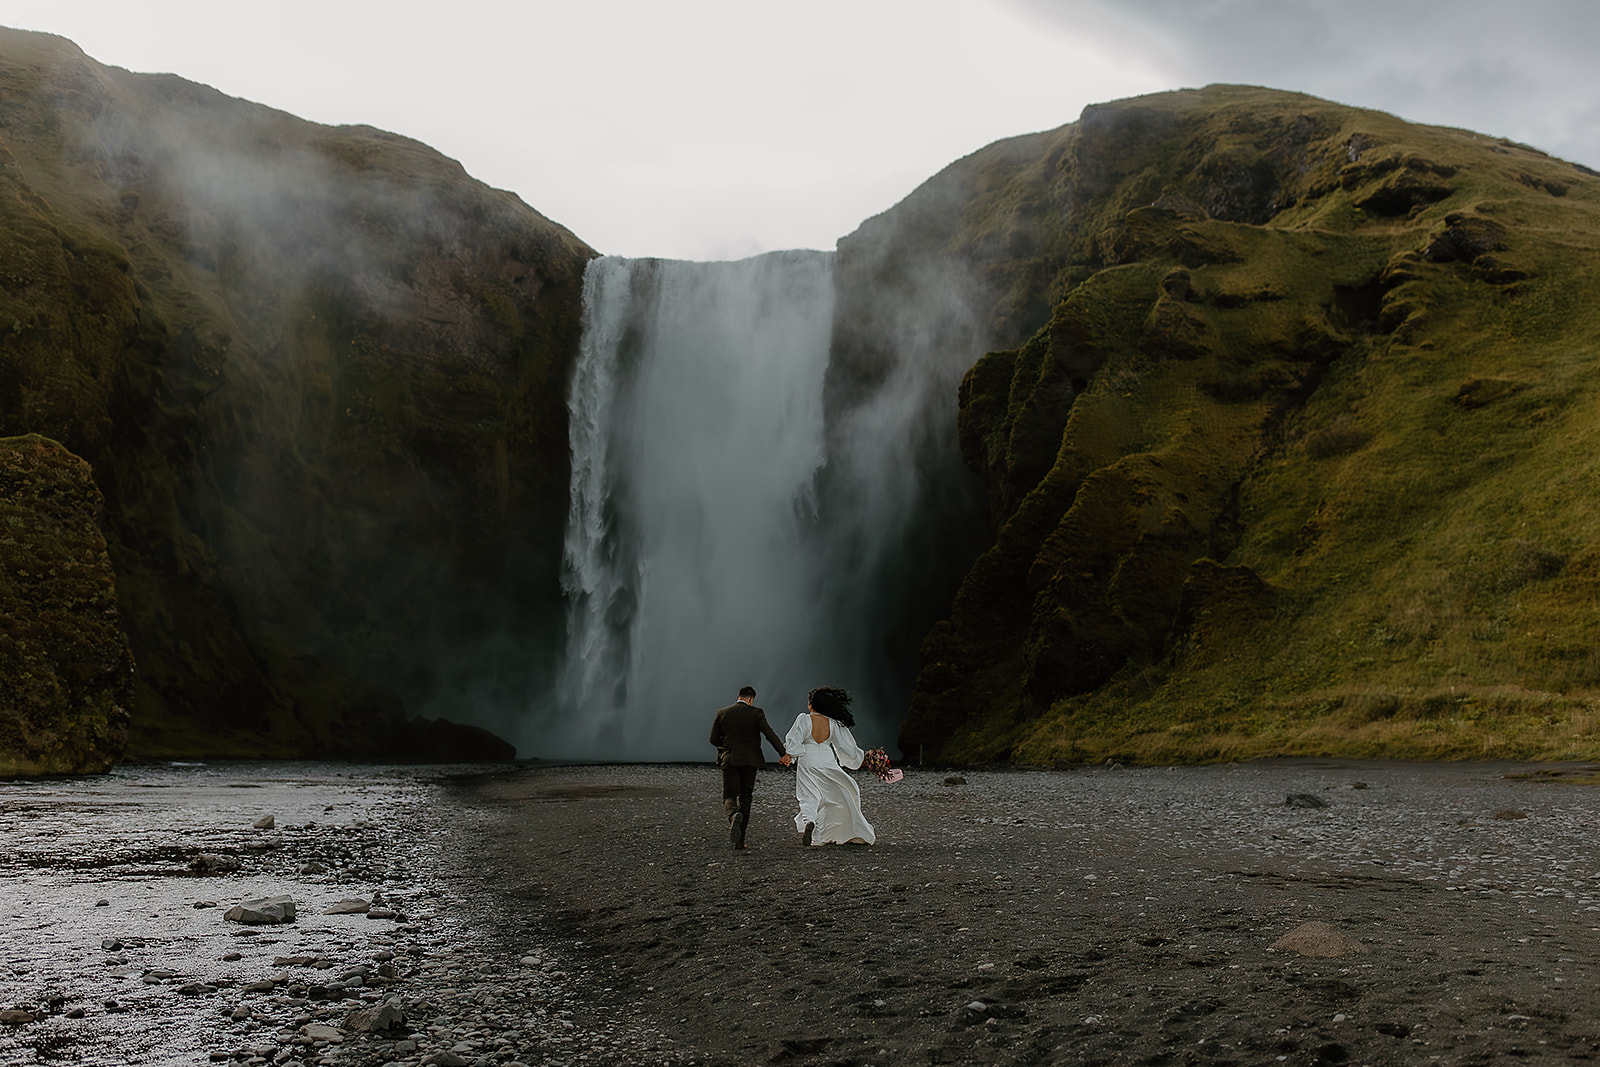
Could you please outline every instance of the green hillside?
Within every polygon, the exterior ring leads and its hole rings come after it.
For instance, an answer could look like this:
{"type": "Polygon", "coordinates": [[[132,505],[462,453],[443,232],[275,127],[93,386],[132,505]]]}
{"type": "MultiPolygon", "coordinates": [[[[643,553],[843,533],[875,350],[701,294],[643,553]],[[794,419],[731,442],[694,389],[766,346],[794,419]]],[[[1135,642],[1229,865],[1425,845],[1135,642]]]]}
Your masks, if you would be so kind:
{"type": "Polygon", "coordinates": [[[582,269],[595,252],[513,196],[472,180],[457,163],[414,141],[366,127],[324,127],[166,75],[140,75],[98,64],[60,37],[0,29],[0,433],[47,435],[88,461],[105,502],[104,523],[121,612],[137,666],[129,751],[144,755],[441,755],[438,729],[407,722],[408,714],[464,718],[485,687],[515,696],[537,686],[560,644],[557,569],[567,499],[565,380],[579,340],[582,269]]]}
{"type": "Polygon", "coordinates": [[[1600,177],[1525,146],[1269,90],[1219,86],[1099,105],[1065,128],[988,148],[954,167],[964,192],[943,252],[981,258],[994,246],[1019,253],[988,259],[998,319],[1025,314],[1040,292],[1049,323],[1017,349],[984,355],[961,385],[962,452],[988,492],[995,540],[965,579],[950,617],[929,636],[901,747],[925,759],[1209,761],[1288,753],[1421,758],[1593,756],[1600,663],[1600,407],[1600,310],[1600,177]]]}

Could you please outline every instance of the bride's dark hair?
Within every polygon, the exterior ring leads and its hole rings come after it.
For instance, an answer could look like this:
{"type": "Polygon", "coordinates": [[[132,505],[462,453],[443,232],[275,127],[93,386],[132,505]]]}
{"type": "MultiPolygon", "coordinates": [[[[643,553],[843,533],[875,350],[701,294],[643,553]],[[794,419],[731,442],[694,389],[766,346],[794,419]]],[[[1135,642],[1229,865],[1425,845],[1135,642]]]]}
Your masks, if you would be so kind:
{"type": "Polygon", "coordinates": [[[855,721],[850,706],[852,699],[848,692],[841,688],[824,686],[813,689],[808,693],[808,703],[812,709],[848,727],[854,727],[855,721]]]}

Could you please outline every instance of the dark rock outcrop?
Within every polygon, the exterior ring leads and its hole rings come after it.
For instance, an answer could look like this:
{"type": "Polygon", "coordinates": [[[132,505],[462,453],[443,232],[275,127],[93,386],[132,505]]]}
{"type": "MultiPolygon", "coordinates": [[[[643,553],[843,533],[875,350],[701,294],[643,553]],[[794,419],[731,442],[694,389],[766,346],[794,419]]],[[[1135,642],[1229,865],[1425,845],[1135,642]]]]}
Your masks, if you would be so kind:
{"type": "Polygon", "coordinates": [[[107,772],[125,749],[134,685],[134,663],[118,615],[114,576],[99,523],[103,503],[86,463],[58,444],[38,435],[0,439],[0,777],[107,772]]]}

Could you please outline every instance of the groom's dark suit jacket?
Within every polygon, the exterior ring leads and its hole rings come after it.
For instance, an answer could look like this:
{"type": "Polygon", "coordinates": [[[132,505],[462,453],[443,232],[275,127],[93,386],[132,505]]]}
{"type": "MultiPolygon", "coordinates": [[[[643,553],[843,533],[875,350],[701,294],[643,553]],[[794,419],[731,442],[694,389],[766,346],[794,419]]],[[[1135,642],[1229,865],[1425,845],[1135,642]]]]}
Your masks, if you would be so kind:
{"type": "Polygon", "coordinates": [[[780,756],[786,753],[782,740],[767,722],[763,709],[739,701],[719,710],[716,714],[709,741],[718,748],[718,766],[742,766],[767,767],[761,748],[761,737],[765,736],[780,756]]]}

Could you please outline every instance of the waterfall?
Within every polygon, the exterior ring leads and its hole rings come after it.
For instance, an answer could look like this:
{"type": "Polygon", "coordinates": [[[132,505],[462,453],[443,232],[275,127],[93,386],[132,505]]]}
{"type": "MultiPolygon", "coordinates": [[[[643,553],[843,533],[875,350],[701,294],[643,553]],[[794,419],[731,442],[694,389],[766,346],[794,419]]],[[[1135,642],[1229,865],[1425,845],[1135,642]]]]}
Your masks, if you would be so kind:
{"type": "Polygon", "coordinates": [[[553,710],[521,738],[523,751],[543,757],[650,761],[711,758],[707,737],[712,712],[748,683],[781,734],[812,685],[851,683],[825,674],[816,652],[826,644],[814,538],[818,477],[825,459],[823,396],[833,318],[832,254],[787,251],[724,264],[602,258],[590,263],[585,276],[583,341],[569,396],[572,485],[562,580],[569,607],[566,658],[553,710]]]}

